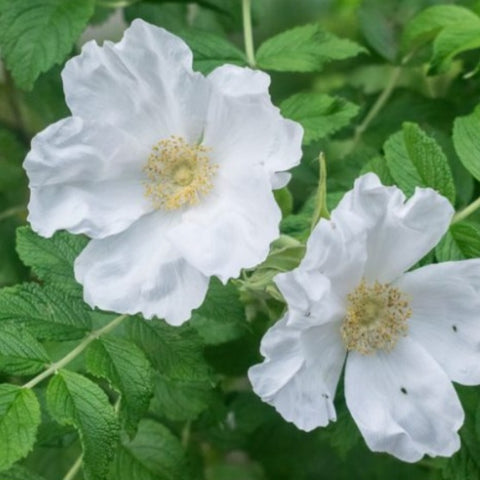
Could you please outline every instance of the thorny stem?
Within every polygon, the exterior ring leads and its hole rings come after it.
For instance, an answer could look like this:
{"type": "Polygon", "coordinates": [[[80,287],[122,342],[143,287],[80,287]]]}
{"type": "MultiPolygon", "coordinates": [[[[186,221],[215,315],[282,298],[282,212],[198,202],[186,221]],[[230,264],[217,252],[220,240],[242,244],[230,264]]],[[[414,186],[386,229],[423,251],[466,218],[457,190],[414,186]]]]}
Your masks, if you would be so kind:
{"type": "Polygon", "coordinates": [[[329,212],[327,208],[326,199],[327,188],[326,187],[326,164],[325,157],[323,152],[321,152],[318,159],[320,167],[318,187],[314,213],[312,219],[311,229],[312,231],[321,218],[330,218],[329,212]]]}
{"type": "Polygon", "coordinates": [[[77,458],[77,459],[70,469],[66,474],[63,479],[64,480],[74,480],[82,465],[83,458],[83,454],[77,458]]]}
{"type": "Polygon", "coordinates": [[[12,207],[0,213],[0,221],[2,221],[25,211],[25,207],[24,205],[20,205],[18,206],[12,207]]]}
{"type": "Polygon", "coordinates": [[[254,52],[254,48],[252,28],[251,9],[251,0],[242,0],[242,8],[243,24],[244,36],[245,50],[248,64],[253,68],[256,64],[254,52]]]}
{"type": "Polygon", "coordinates": [[[43,380],[62,368],[70,362],[86,349],[89,344],[103,335],[109,332],[118,326],[128,315],[120,315],[103,327],[90,333],[85,339],[59,361],[52,363],[50,367],[32,379],[23,386],[23,388],[32,388],[43,380]]]}
{"type": "Polygon", "coordinates": [[[466,218],[480,208],[480,198],[478,198],[462,210],[458,212],[454,215],[451,223],[453,224],[458,222],[466,218]]]}

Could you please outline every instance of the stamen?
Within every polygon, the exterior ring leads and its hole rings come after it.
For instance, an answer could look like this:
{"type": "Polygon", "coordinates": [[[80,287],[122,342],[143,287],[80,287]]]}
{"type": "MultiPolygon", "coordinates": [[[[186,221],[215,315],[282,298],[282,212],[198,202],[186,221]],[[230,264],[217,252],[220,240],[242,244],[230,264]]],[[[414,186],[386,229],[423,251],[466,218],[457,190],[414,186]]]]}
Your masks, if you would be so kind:
{"type": "Polygon", "coordinates": [[[151,199],[155,208],[167,210],[177,209],[185,205],[192,205],[198,203],[201,197],[209,193],[213,187],[212,179],[219,165],[212,165],[208,153],[210,149],[202,145],[188,144],[182,137],[172,136],[170,138],[162,140],[155,145],[143,169],[149,179],[144,183],[145,189],[145,195],[151,199]]]}
{"type": "Polygon", "coordinates": [[[370,286],[363,279],[355,290],[348,295],[347,313],[341,328],[341,333],[347,350],[355,350],[362,354],[371,354],[378,350],[391,351],[401,337],[406,335],[408,330],[407,322],[412,313],[405,295],[398,289],[388,284],[381,284],[377,282],[370,286]]]}

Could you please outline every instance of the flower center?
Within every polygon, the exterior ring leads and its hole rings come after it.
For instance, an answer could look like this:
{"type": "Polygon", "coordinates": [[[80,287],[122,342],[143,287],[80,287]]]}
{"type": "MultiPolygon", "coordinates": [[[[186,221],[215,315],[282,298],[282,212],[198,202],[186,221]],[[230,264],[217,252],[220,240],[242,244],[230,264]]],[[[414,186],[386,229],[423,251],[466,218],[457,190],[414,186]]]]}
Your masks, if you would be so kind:
{"type": "Polygon", "coordinates": [[[198,203],[201,197],[210,192],[213,187],[212,179],[218,166],[211,164],[208,154],[210,149],[202,145],[192,144],[187,143],[182,137],[172,136],[170,138],[162,140],[155,145],[143,169],[147,176],[145,183],[145,195],[150,198],[157,209],[172,210],[177,209],[185,205],[192,205],[198,203]]]}
{"type": "Polygon", "coordinates": [[[404,293],[388,284],[381,284],[377,282],[370,286],[363,279],[355,290],[347,296],[348,303],[346,316],[341,327],[341,332],[345,346],[349,350],[355,350],[362,354],[370,354],[378,350],[391,351],[401,336],[406,336],[408,329],[407,322],[412,313],[407,299],[404,293]]]}

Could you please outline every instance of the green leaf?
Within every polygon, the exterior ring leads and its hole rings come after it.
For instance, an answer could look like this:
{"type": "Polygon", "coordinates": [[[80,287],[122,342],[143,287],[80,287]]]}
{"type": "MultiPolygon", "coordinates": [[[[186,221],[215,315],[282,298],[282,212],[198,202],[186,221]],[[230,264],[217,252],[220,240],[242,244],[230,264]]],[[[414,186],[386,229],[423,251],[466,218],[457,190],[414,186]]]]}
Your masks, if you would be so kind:
{"type": "Polygon", "coordinates": [[[181,421],[194,420],[205,410],[212,410],[218,406],[219,399],[219,395],[217,391],[213,389],[213,383],[205,380],[197,380],[193,379],[185,380],[174,379],[156,372],[154,375],[154,394],[150,406],[151,412],[160,417],[175,421],[181,421]]]}
{"type": "Polygon", "coordinates": [[[453,25],[442,30],[436,38],[433,47],[433,55],[430,61],[430,66],[429,73],[437,74],[446,71],[450,66],[451,60],[460,53],[480,48],[480,19],[477,18],[475,21],[463,22],[459,24],[453,25]]]}
{"type": "Polygon", "coordinates": [[[36,438],[37,430],[41,420],[40,407],[37,399],[33,391],[15,385],[3,384],[0,389],[0,471],[5,470],[11,467],[13,463],[26,456],[33,447],[36,438]]]}
{"type": "Polygon", "coordinates": [[[124,8],[125,20],[130,24],[135,18],[140,18],[152,24],[163,27],[169,31],[177,34],[185,30],[187,26],[187,5],[184,3],[157,3],[136,2],[124,8]]]}
{"type": "Polygon", "coordinates": [[[480,181],[480,105],[469,115],[456,118],[454,123],[453,136],[454,146],[460,160],[465,167],[471,174],[476,179],[480,181]]]}
{"type": "Polygon", "coordinates": [[[24,466],[16,465],[10,469],[1,473],[1,480],[45,480],[44,478],[23,467],[24,466]]]}
{"type": "Polygon", "coordinates": [[[142,420],[139,425],[137,435],[132,441],[124,440],[118,450],[111,472],[110,480],[188,480],[187,467],[184,451],[178,439],[164,426],[152,420],[142,420]]]}
{"type": "Polygon", "coordinates": [[[403,51],[407,52],[412,50],[419,45],[427,42],[433,39],[443,28],[457,24],[458,25],[475,21],[480,22],[479,17],[469,9],[455,5],[437,5],[423,10],[411,20],[410,20],[403,31],[402,40],[403,51]]]}
{"type": "Polygon", "coordinates": [[[244,53],[226,39],[217,35],[203,31],[197,31],[190,29],[181,32],[181,36],[192,49],[194,55],[193,68],[205,74],[210,73],[213,69],[226,63],[244,66],[246,62],[244,53]]]}
{"type": "Polygon", "coordinates": [[[212,278],[210,282],[208,293],[201,307],[193,312],[190,322],[191,326],[198,332],[206,344],[217,344],[232,340],[241,336],[246,332],[247,326],[244,307],[240,301],[238,292],[234,285],[230,283],[223,285],[217,278],[212,278]]]}
{"type": "Polygon", "coordinates": [[[443,477],[447,480],[475,480],[479,478],[480,474],[480,405],[479,390],[477,389],[457,385],[456,389],[465,412],[465,421],[459,432],[462,442],[461,449],[446,461],[443,473],[443,477]]]}
{"type": "Polygon", "coordinates": [[[20,257],[24,264],[32,268],[33,272],[41,279],[70,295],[76,296],[82,299],[82,287],[75,281],[73,271],[73,262],[86,245],[88,243],[88,239],[82,236],[77,236],[64,232],[58,232],[50,238],[43,238],[32,231],[29,226],[21,227],[17,230],[17,250],[20,257]]]}
{"type": "Polygon", "coordinates": [[[448,231],[437,246],[435,250],[436,257],[440,261],[453,261],[480,257],[480,226],[476,224],[468,222],[459,222],[451,225],[448,231]]]}
{"type": "Polygon", "coordinates": [[[391,62],[395,61],[398,51],[398,34],[399,12],[397,11],[399,2],[387,2],[379,0],[364,0],[358,10],[359,22],[362,32],[369,45],[378,53],[383,57],[391,62]]]}
{"type": "Polygon", "coordinates": [[[438,144],[415,124],[411,123],[405,123],[402,130],[391,136],[384,145],[384,149],[388,167],[393,178],[398,185],[408,196],[412,195],[416,186],[425,187],[431,187],[450,200],[454,205],[455,197],[455,188],[451,171],[446,157],[438,144]]]}
{"type": "Polygon", "coordinates": [[[159,320],[146,321],[133,317],[128,324],[131,337],[146,354],[152,364],[157,371],[155,378],[155,393],[152,403],[152,407],[158,414],[174,420],[184,420],[196,418],[199,413],[210,405],[214,398],[213,381],[210,369],[203,355],[203,345],[197,332],[190,326],[172,327],[159,320]]]}
{"type": "Polygon", "coordinates": [[[369,161],[361,171],[361,174],[372,172],[376,174],[380,179],[383,185],[393,185],[395,182],[392,177],[386,161],[385,159],[380,156],[376,156],[369,161]]]}
{"type": "Polygon", "coordinates": [[[296,72],[307,72],[320,71],[326,63],[335,60],[341,60],[353,57],[361,53],[366,53],[365,49],[351,40],[339,38],[332,34],[323,30],[316,23],[297,27],[279,34],[265,41],[259,48],[256,55],[257,63],[260,68],[270,70],[296,72]]]}
{"type": "Polygon", "coordinates": [[[277,204],[280,208],[283,217],[291,214],[293,210],[293,203],[294,201],[293,196],[287,186],[273,191],[274,196],[277,204]]]}
{"type": "Polygon", "coordinates": [[[81,375],[65,370],[60,370],[49,383],[47,390],[47,404],[50,412],[54,419],[63,425],[72,425],[78,430],[83,450],[83,469],[86,480],[104,480],[116,447],[118,438],[118,426],[113,407],[111,406],[105,393],[99,386],[81,375]]]}
{"type": "Polygon", "coordinates": [[[62,62],[72,49],[75,42],[85,27],[94,10],[94,0],[14,0],[0,0],[0,45],[6,64],[19,88],[30,89],[41,72],[45,72],[55,64],[62,62]]]}
{"type": "Polygon", "coordinates": [[[87,370],[94,375],[108,380],[113,388],[121,394],[120,415],[124,418],[126,430],[132,434],[141,418],[148,408],[150,402],[150,398],[153,394],[152,376],[153,372],[149,362],[141,350],[132,342],[121,338],[110,336],[104,336],[92,343],[87,350],[86,359],[87,370]]]}
{"type": "Polygon", "coordinates": [[[37,284],[32,283],[7,287],[0,290],[0,321],[15,322],[20,322],[28,328],[37,337],[42,338],[66,340],[80,338],[91,328],[91,320],[86,305],[80,300],[66,296],[52,287],[41,287],[37,284]]]}
{"type": "Polygon", "coordinates": [[[50,359],[45,349],[31,334],[28,330],[17,325],[0,324],[0,371],[13,375],[33,375],[44,369],[46,365],[50,363],[50,359]]]}
{"type": "Polygon", "coordinates": [[[303,144],[307,145],[328,136],[332,135],[342,128],[348,125],[353,118],[358,114],[359,107],[352,103],[340,98],[318,93],[299,93],[290,97],[281,103],[281,108],[282,114],[286,117],[299,122],[304,128],[303,144]]]}

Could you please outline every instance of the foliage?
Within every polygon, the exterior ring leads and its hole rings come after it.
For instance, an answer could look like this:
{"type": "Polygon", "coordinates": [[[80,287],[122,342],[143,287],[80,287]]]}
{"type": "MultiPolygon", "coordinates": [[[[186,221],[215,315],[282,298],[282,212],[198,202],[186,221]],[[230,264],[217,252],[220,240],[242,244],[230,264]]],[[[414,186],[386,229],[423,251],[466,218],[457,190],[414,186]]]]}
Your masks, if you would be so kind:
{"type": "Polygon", "coordinates": [[[480,387],[457,388],[466,411],[461,450],[450,459],[427,459],[411,465],[368,451],[340,395],[337,401],[338,422],[307,434],[295,428],[250,392],[246,370],[260,359],[259,342],[266,329],[281,317],[285,305],[272,280],[276,273],[293,269],[301,261],[314,214],[319,173],[317,157],[323,151],[327,160],[327,205],[331,210],[360,174],[372,170],[387,184],[396,184],[410,197],[417,186],[434,188],[448,198],[457,212],[447,233],[423,263],[480,258],[480,217],[474,203],[480,192],[480,61],[480,7],[474,0],[333,0],[329,2],[262,0],[253,2],[255,66],[243,50],[241,0],[170,1],[156,0],[0,0],[0,446],[0,479],[5,480],[103,480],[250,480],[375,479],[464,480],[480,478],[480,387]],[[67,114],[59,72],[68,58],[79,53],[86,27],[90,36],[103,35],[118,41],[126,24],[139,17],[179,34],[193,51],[195,69],[205,74],[226,63],[257,68],[272,75],[271,96],[283,115],[302,124],[304,155],[288,186],[275,194],[283,214],[280,239],[272,244],[270,254],[262,264],[226,284],[212,278],[206,299],[186,325],[173,328],[160,319],[147,321],[138,316],[125,317],[90,309],[73,274],[73,263],[89,239],[63,232],[42,239],[27,226],[28,187],[21,165],[34,134],[67,114]]]}

